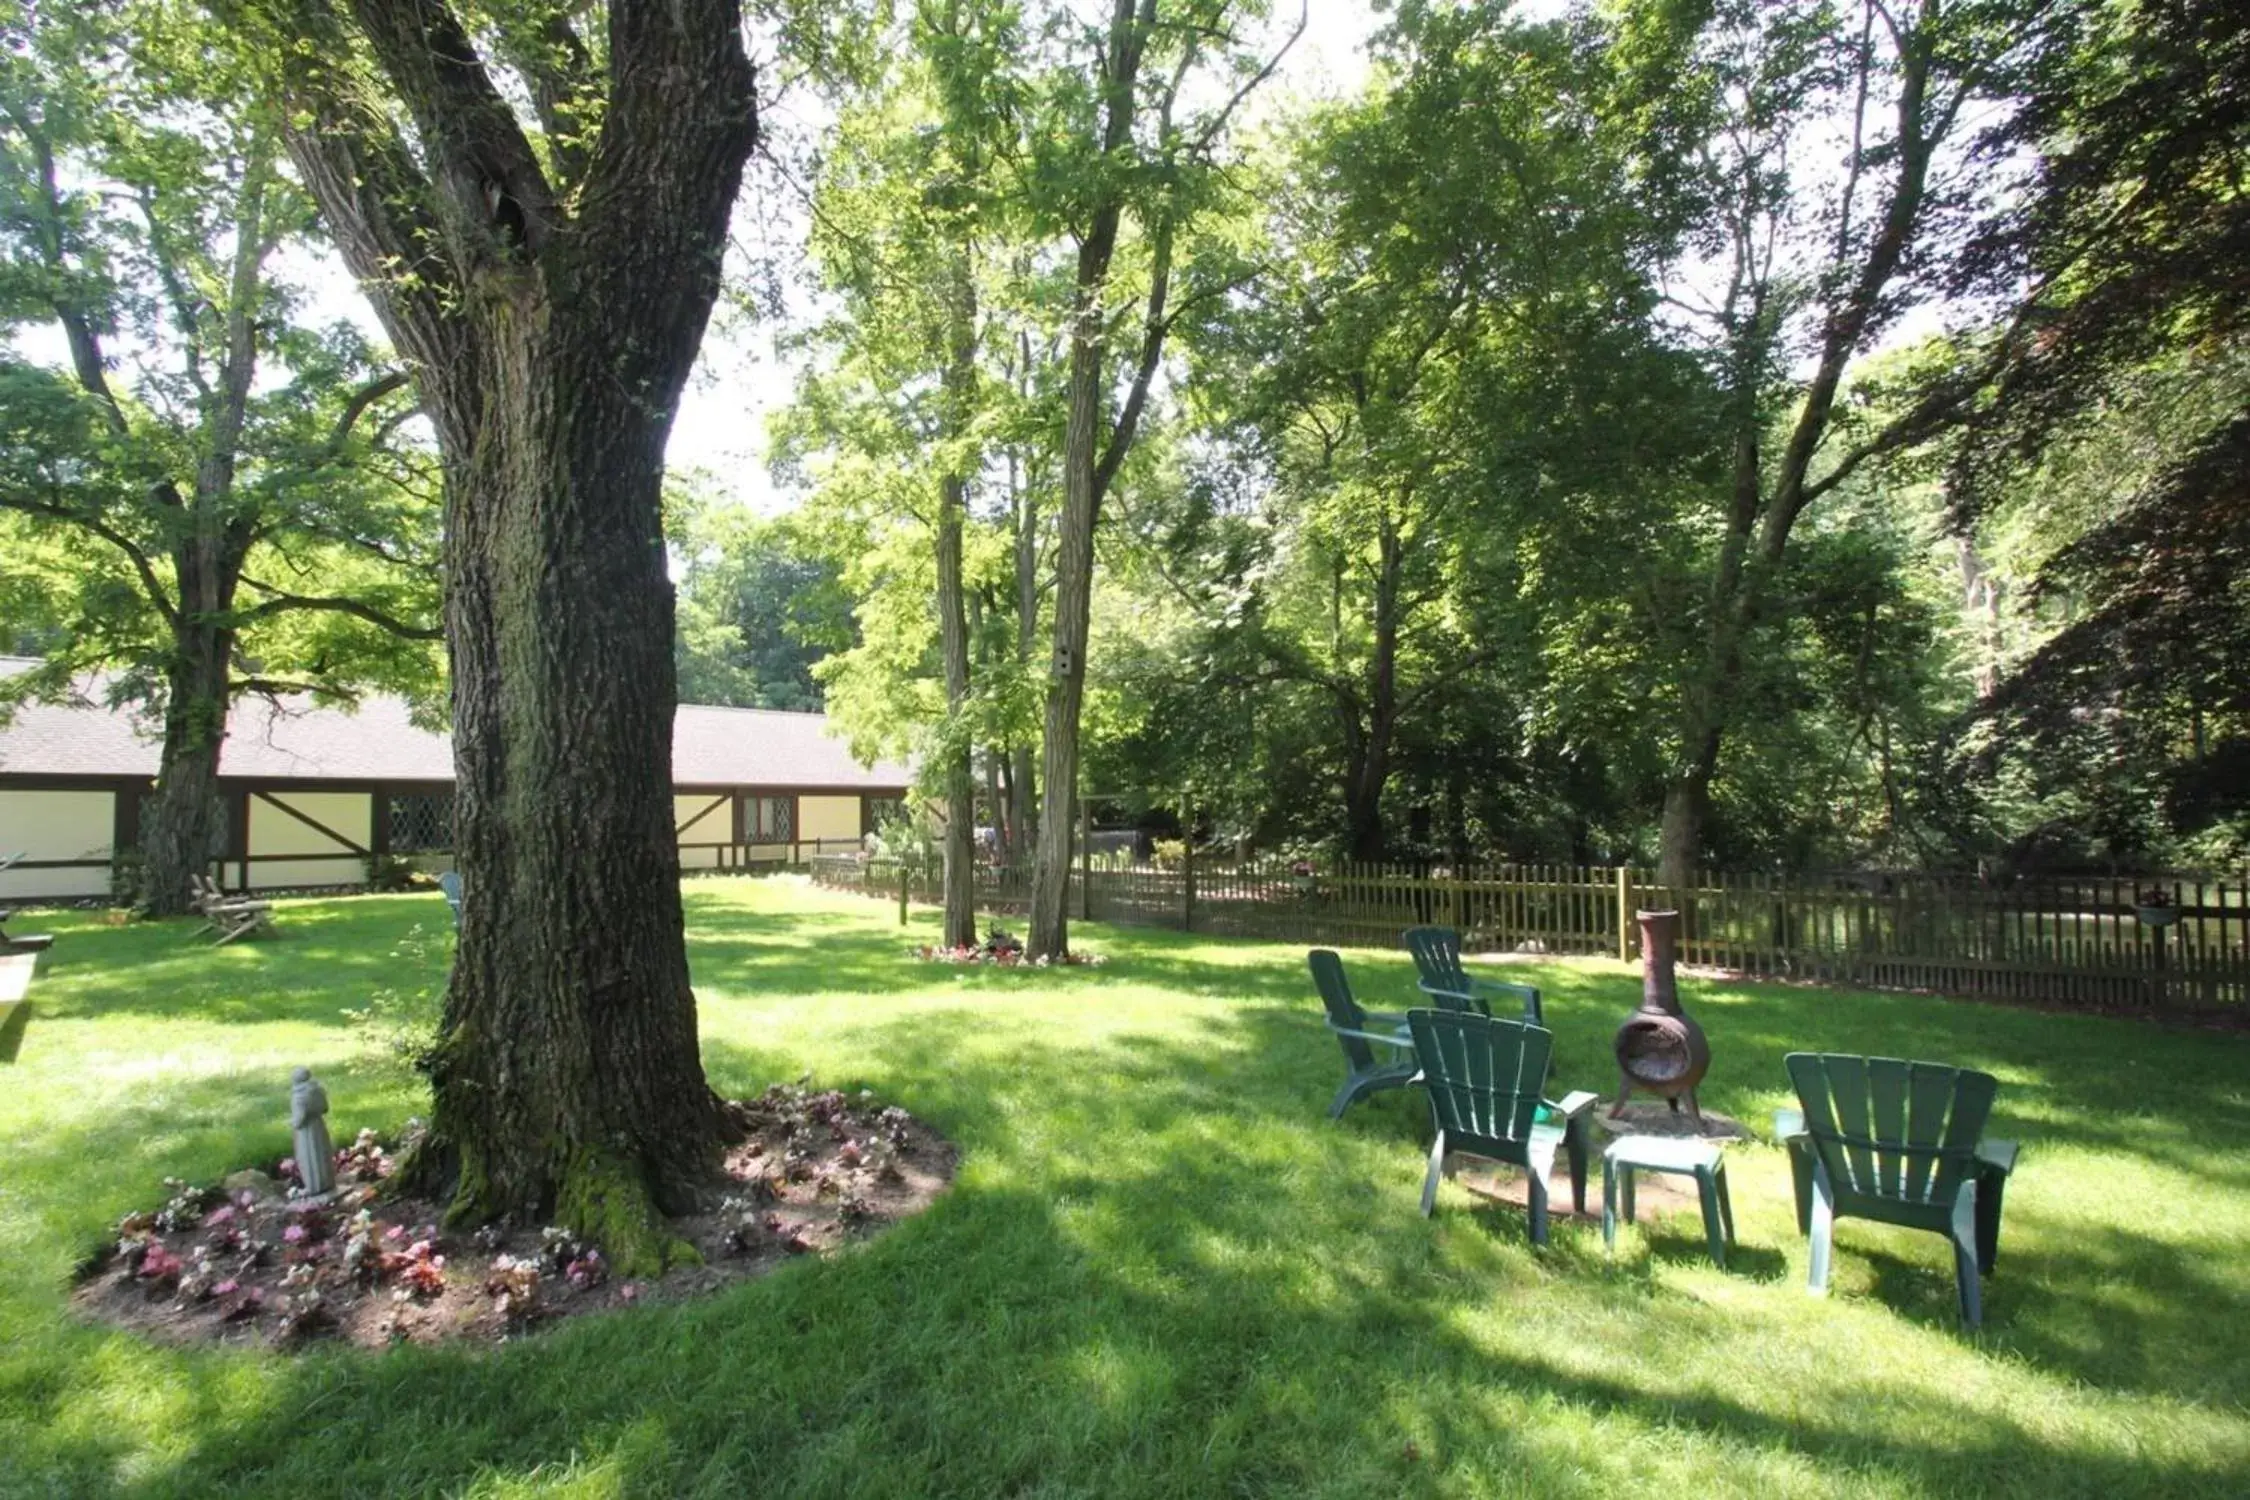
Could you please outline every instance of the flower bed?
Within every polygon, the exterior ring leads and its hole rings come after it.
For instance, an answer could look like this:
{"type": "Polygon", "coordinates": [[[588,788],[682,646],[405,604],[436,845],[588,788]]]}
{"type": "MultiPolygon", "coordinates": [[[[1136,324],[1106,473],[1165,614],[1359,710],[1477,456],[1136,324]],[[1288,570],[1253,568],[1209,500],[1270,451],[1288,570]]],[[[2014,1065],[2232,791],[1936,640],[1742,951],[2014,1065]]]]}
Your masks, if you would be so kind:
{"type": "Polygon", "coordinates": [[[964,966],[983,965],[1006,967],[1046,968],[1053,966],[1100,966],[1104,961],[1100,955],[1082,952],[1067,953],[1059,958],[1027,957],[1020,939],[995,926],[982,944],[967,946],[922,945],[910,951],[910,955],[922,961],[964,966]]]}
{"type": "Polygon", "coordinates": [[[441,1205],[389,1191],[395,1152],[368,1130],[336,1154],[337,1189],[317,1201],[302,1196],[287,1158],[271,1174],[249,1169],[211,1186],[168,1179],[163,1207],[128,1215],[89,1265],[75,1300],[96,1317],[164,1337],[295,1346],[325,1336],[369,1347],[463,1339],[500,1342],[554,1319],[686,1296],[766,1271],[796,1255],[825,1252],[926,1206],[950,1179],[955,1159],[950,1145],[904,1111],[859,1095],[782,1085],[728,1107],[745,1138],[726,1153],[717,1208],[667,1222],[672,1232],[696,1247],[703,1261],[647,1282],[614,1278],[599,1249],[557,1226],[495,1225],[456,1234],[440,1228],[441,1205]]]}
{"type": "Polygon", "coordinates": [[[963,966],[980,965],[1007,967],[1042,968],[1057,966],[1100,967],[1106,960],[1100,955],[1081,951],[1068,953],[1059,959],[1027,957],[1020,949],[996,952],[983,945],[972,947],[950,947],[923,945],[909,951],[921,961],[963,966]]]}

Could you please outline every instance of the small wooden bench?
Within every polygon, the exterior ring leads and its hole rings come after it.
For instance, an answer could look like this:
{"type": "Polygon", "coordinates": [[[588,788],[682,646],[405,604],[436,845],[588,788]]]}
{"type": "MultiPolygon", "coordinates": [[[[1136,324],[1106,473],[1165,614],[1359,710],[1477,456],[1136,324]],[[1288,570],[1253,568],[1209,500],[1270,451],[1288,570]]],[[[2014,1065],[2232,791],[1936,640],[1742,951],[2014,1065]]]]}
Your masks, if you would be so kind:
{"type": "Polygon", "coordinates": [[[223,945],[268,925],[272,919],[272,903],[227,896],[209,876],[191,876],[191,903],[206,921],[192,936],[213,933],[213,946],[223,945]]]}

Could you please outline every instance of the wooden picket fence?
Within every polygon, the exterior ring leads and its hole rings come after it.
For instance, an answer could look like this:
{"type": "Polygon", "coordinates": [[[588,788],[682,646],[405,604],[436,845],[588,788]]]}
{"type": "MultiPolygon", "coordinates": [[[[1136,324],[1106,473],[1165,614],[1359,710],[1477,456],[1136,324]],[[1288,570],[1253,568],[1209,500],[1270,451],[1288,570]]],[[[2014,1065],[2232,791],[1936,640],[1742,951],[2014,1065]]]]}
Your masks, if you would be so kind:
{"type": "MultiPolygon", "coordinates": [[[[2100,1006],[2204,1010],[2250,1005],[2250,884],[2196,876],[2064,877],[1986,884],[1971,876],[1865,872],[1805,877],[1707,873],[1683,891],[1657,885],[1652,871],[1613,867],[1502,865],[1439,869],[1353,863],[1308,874],[1275,862],[1215,865],[1190,861],[1179,868],[1074,869],[1067,898],[1073,918],[1328,946],[1395,947],[1400,929],[1424,923],[1453,927],[1469,950],[1638,957],[1637,910],[1671,907],[1682,912],[1681,961],[1756,976],[2100,1006]]],[[[942,899],[937,869],[850,856],[813,859],[813,877],[825,886],[927,905],[942,899]]],[[[983,865],[976,880],[980,910],[1009,915],[1028,910],[1029,878],[1021,869],[983,865]]]]}

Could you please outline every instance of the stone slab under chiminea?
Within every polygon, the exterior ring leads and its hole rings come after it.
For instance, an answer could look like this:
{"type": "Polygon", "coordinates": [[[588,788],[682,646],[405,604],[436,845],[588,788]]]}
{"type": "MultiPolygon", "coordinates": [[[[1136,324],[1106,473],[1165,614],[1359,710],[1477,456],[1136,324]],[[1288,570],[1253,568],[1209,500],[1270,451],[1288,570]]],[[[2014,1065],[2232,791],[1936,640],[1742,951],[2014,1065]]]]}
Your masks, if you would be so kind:
{"type": "Polygon", "coordinates": [[[1710,1065],[1709,1043],[1702,1028],[1680,1005],[1675,976],[1679,915],[1678,911],[1638,911],[1643,961],[1643,996],[1640,1004],[1619,1026],[1612,1045],[1622,1075],[1619,1094],[1609,1113],[1613,1118],[1621,1115],[1635,1088],[1666,1099],[1675,1114],[1684,1100],[1689,1116],[1700,1124],[1702,1117],[1695,1091],[1710,1065]]]}

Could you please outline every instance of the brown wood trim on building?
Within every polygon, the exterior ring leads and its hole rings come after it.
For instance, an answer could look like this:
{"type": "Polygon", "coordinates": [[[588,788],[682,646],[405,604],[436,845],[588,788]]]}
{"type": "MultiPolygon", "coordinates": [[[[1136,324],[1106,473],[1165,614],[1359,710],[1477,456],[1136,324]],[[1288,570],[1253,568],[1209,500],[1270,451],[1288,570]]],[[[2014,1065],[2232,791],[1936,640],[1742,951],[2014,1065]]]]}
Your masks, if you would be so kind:
{"type": "Polygon", "coordinates": [[[140,806],[143,789],[142,784],[132,783],[116,787],[113,796],[113,827],[112,860],[138,847],[140,806]]]}
{"type": "Polygon", "coordinates": [[[720,794],[689,818],[686,822],[675,827],[674,833],[675,839],[700,823],[712,813],[727,805],[729,798],[724,794],[720,794]]]}
{"type": "MultiPolygon", "coordinates": [[[[275,808],[334,842],[345,852],[364,858],[371,856],[373,851],[356,843],[308,814],[282,801],[264,789],[259,789],[249,795],[275,808]]],[[[296,858],[303,857],[317,858],[328,857],[316,853],[311,855],[293,855],[288,857],[296,858]]],[[[247,855],[247,843],[243,849],[247,855]]]]}
{"type": "Polygon", "coordinates": [[[248,790],[236,789],[226,798],[228,813],[228,857],[238,864],[237,889],[247,888],[249,883],[249,864],[248,809],[250,794],[248,790]]]}

